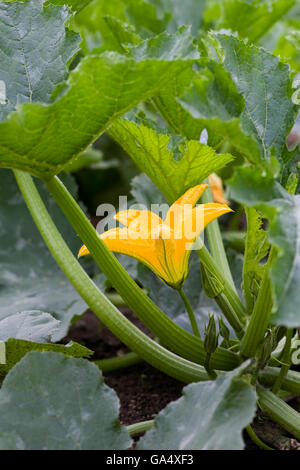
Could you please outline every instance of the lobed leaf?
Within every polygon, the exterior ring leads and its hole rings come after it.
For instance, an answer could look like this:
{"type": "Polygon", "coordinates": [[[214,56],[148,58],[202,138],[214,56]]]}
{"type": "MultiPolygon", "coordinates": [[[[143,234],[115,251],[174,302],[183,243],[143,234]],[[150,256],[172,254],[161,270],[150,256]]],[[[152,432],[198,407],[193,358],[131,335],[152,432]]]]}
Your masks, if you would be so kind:
{"type": "Polygon", "coordinates": [[[1,415],[0,432],[0,448],[24,450],[104,450],[127,449],[131,444],[131,440],[125,427],[121,426],[118,421],[119,401],[114,391],[104,384],[104,380],[98,367],[85,360],[69,358],[61,354],[45,352],[30,352],[9,373],[3,383],[0,393],[0,411],[1,415]]]}
{"type": "Polygon", "coordinates": [[[0,48],[0,79],[5,84],[6,98],[6,104],[0,104],[0,115],[2,119],[15,109],[17,105],[27,102],[40,102],[49,103],[54,89],[67,78],[67,64],[77,52],[80,36],[66,29],[66,24],[71,15],[66,7],[61,8],[50,5],[45,9],[42,0],[24,2],[16,2],[12,4],[0,2],[0,33],[1,37],[0,48]]]}
{"type": "Polygon", "coordinates": [[[216,33],[211,36],[216,42],[216,50],[222,64],[230,74],[245,102],[245,107],[241,116],[242,125],[246,133],[252,135],[258,143],[260,147],[262,158],[267,159],[275,152],[278,159],[286,147],[286,138],[293,124],[297,107],[292,101],[293,90],[289,74],[289,69],[287,65],[280,62],[278,57],[274,56],[263,49],[245,43],[232,36],[216,33]]]}
{"type": "Polygon", "coordinates": [[[53,335],[58,329],[60,322],[48,313],[37,311],[25,311],[10,315],[0,320],[0,341],[6,341],[10,338],[21,339],[40,343],[51,342],[53,338],[53,335]]]}
{"type": "Polygon", "coordinates": [[[241,450],[244,446],[241,434],[243,428],[251,422],[255,414],[256,406],[256,394],[253,388],[239,376],[241,368],[217,377],[216,381],[191,384],[184,388],[182,398],[170,404],[156,416],[154,427],[142,437],[137,448],[141,450],[156,449],[183,450],[241,450]]]}
{"type": "Polygon", "coordinates": [[[188,29],[181,29],[174,35],[166,34],[142,44],[131,50],[131,56],[122,56],[113,52],[84,58],[78,67],[69,76],[68,85],[52,105],[44,105],[37,103],[26,103],[18,107],[16,112],[10,114],[7,120],[0,123],[0,167],[9,167],[22,169],[42,178],[49,179],[62,170],[65,165],[74,159],[103,132],[112,122],[138,103],[155,94],[160,87],[166,85],[172,76],[179,74],[186,68],[190,67],[198,53],[192,44],[188,29]]]}
{"type": "Polygon", "coordinates": [[[133,160],[137,167],[149,177],[155,184],[160,191],[169,201],[173,202],[189,188],[202,182],[207,176],[223,167],[233,159],[232,155],[226,154],[216,154],[213,149],[197,141],[189,140],[179,140],[179,146],[175,135],[172,140],[169,135],[157,133],[153,128],[124,119],[121,119],[114,122],[109,130],[110,135],[123,147],[133,160]]]}
{"type": "Polygon", "coordinates": [[[263,49],[246,43],[233,36],[217,33],[210,33],[215,49],[212,53],[210,41],[206,42],[213,59],[209,61],[200,61],[200,70],[197,76],[185,86],[181,85],[181,96],[177,94],[178,105],[170,103],[168,97],[163,99],[163,107],[170,116],[171,122],[176,122],[176,114],[180,116],[180,106],[190,113],[194,121],[189,118],[189,127],[194,129],[206,127],[209,135],[218,143],[218,138],[229,142],[251,162],[261,166],[274,155],[282,162],[282,155],[286,150],[286,139],[292,127],[296,115],[297,107],[292,101],[293,89],[288,66],[280,62],[278,58],[263,49]],[[215,52],[220,63],[215,63],[215,52]]]}
{"type": "Polygon", "coordinates": [[[23,339],[18,339],[11,337],[5,343],[5,364],[0,364],[0,376],[5,376],[26,354],[32,351],[49,351],[63,354],[67,356],[76,357],[90,357],[93,353],[93,351],[78,343],[72,341],[65,345],[42,342],[31,341],[23,339]]]}

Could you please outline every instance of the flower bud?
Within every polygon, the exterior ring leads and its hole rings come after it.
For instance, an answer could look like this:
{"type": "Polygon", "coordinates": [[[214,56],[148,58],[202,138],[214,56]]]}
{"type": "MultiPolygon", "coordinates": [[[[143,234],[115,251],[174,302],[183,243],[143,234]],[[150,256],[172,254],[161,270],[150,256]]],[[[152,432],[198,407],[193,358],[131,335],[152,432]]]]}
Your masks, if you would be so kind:
{"type": "Polygon", "coordinates": [[[215,322],[214,315],[209,314],[209,319],[208,323],[205,328],[204,343],[204,348],[206,352],[206,353],[211,354],[215,351],[218,345],[218,336],[216,328],[216,324],[215,322]]]}

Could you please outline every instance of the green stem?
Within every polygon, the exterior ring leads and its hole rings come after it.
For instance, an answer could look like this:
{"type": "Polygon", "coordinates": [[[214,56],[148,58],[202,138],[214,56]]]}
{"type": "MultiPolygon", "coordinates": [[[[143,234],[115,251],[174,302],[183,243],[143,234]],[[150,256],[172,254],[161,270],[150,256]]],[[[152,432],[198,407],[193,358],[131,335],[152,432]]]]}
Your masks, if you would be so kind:
{"type": "Polygon", "coordinates": [[[200,337],[200,333],[198,327],[194,312],[190,303],[182,288],[178,290],[178,291],[184,304],[188,314],[192,328],[194,335],[200,337]]]}
{"type": "Polygon", "coordinates": [[[286,336],[286,341],[284,346],[283,353],[281,359],[282,364],[279,375],[278,376],[272,388],[272,392],[276,395],[281,388],[282,384],[284,378],[287,374],[291,365],[290,359],[291,351],[291,346],[293,335],[293,329],[287,329],[286,336]]]}
{"type": "Polygon", "coordinates": [[[206,356],[204,364],[204,367],[208,374],[211,380],[215,380],[217,377],[217,375],[215,371],[211,368],[210,361],[211,357],[211,353],[207,353],[206,356]]]}
{"type": "Polygon", "coordinates": [[[131,437],[132,436],[145,432],[152,428],[154,424],[154,420],[147,420],[149,421],[145,421],[137,423],[127,426],[127,429],[131,437]]]}
{"type": "Polygon", "coordinates": [[[241,355],[248,358],[255,356],[258,348],[261,343],[262,342],[269,324],[272,307],[272,302],[271,283],[269,279],[269,271],[272,259],[274,255],[274,250],[271,249],[264,275],[259,292],[245,335],[241,343],[241,355]]]}
{"type": "Polygon", "coordinates": [[[110,302],[117,307],[119,307],[126,306],[126,302],[124,302],[124,301],[120,295],[116,293],[106,293],[105,295],[110,302]]]}
{"type": "Polygon", "coordinates": [[[224,315],[230,324],[233,328],[236,334],[239,339],[243,336],[244,332],[244,328],[243,324],[238,317],[235,310],[229,300],[227,296],[222,292],[214,298],[216,302],[222,311],[224,315]]]}
{"type": "Polygon", "coordinates": [[[267,412],[271,419],[278,423],[285,429],[291,433],[297,438],[300,439],[300,414],[282,400],[276,395],[270,391],[258,386],[257,390],[259,398],[259,404],[263,411],[267,412]]]}
{"type": "Polygon", "coordinates": [[[120,356],[107,359],[105,359],[93,361],[93,363],[97,365],[101,369],[103,373],[106,373],[125,368],[138,364],[142,362],[142,359],[134,352],[129,352],[131,353],[124,354],[120,356]]]}
{"type": "MultiPolygon", "coordinates": [[[[160,310],[159,308],[147,295],[132,279],[124,269],[110,250],[105,245],[79,206],[59,179],[56,176],[46,183],[48,188],[69,221],[83,242],[87,247],[101,269],[111,283],[127,304],[140,319],[161,341],[166,347],[188,359],[195,362],[203,363],[205,359],[205,353],[202,340],[179,326],[160,310]]],[[[236,367],[239,362],[237,355],[222,348],[218,348],[212,358],[212,368],[222,370],[230,370],[236,367]]]]}
{"type": "MultiPolygon", "coordinates": [[[[210,275],[216,278],[223,287],[223,294],[227,300],[227,304],[231,304],[231,311],[234,312],[234,317],[227,318],[230,323],[233,322],[235,325],[235,329],[242,329],[245,321],[246,315],[246,311],[241,301],[236,293],[232,288],[230,284],[224,277],[220,272],[216,263],[203,243],[202,248],[196,251],[199,257],[203,267],[207,270],[210,275]]],[[[227,307],[224,312],[225,317],[227,314],[227,307]]],[[[218,300],[216,296],[214,300],[218,300]]]]}
{"type": "MultiPolygon", "coordinates": [[[[300,395],[300,373],[293,370],[289,370],[287,374],[282,378],[281,389],[294,394],[298,396],[300,395]]],[[[261,384],[267,387],[273,386],[281,372],[281,369],[276,367],[267,367],[260,371],[258,378],[261,384]]]]}
{"type": "Polygon", "coordinates": [[[251,439],[256,445],[264,450],[273,450],[273,449],[263,442],[257,435],[254,431],[251,425],[249,425],[245,428],[248,434],[251,439]]]}
{"type": "MultiPolygon", "coordinates": [[[[223,275],[230,285],[233,291],[236,293],[236,290],[227,258],[220,229],[218,220],[214,220],[206,227],[206,231],[208,238],[209,245],[212,256],[223,275]]],[[[208,187],[203,194],[201,199],[203,203],[209,203],[213,202],[213,198],[212,193],[210,187],[208,187]]],[[[204,181],[209,184],[208,180],[204,181]]]]}
{"type": "Polygon", "coordinates": [[[29,174],[15,170],[15,177],[30,212],[45,242],[54,258],[70,282],[100,320],[126,345],[148,363],[167,374],[187,383],[202,380],[209,380],[204,368],[178,356],[162,347],[143,333],[136,327],[115,307],[111,304],[96,286],[83,269],[66,244],[51,218],[29,174]]]}

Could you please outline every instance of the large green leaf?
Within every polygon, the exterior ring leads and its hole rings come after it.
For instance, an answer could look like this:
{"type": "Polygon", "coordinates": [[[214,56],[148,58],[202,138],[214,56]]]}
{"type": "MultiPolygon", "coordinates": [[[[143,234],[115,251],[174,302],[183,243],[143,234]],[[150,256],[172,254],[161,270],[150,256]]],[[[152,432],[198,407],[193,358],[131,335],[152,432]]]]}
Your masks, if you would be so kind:
{"type": "Polygon", "coordinates": [[[83,357],[89,358],[94,352],[82,345],[75,342],[70,342],[66,345],[49,343],[45,341],[39,342],[23,339],[17,339],[12,337],[5,342],[5,363],[0,365],[0,376],[5,376],[25,355],[31,351],[49,351],[63,354],[67,356],[82,358],[83,357]]]}
{"type": "Polygon", "coordinates": [[[20,339],[38,342],[48,342],[52,341],[53,335],[57,330],[60,322],[48,313],[37,311],[24,311],[7,317],[0,320],[0,341],[6,341],[10,338],[20,339]]]}
{"type": "Polygon", "coordinates": [[[184,450],[241,450],[244,446],[241,434],[243,428],[251,422],[255,414],[256,406],[256,394],[254,390],[246,381],[239,377],[240,369],[219,376],[216,381],[192,384],[184,388],[182,398],[170,404],[158,414],[153,428],[142,437],[137,448],[142,450],[155,449],[184,450]]]}
{"type": "Polygon", "coordinates": [[[131,50],[130,56],[122,56],[113,52],[84,58],[78,67],[69,75],[68,84],[55,103],[46,106],[38,103],[26,103],[17,107],[17,111],[9,115],[8,119],[0,124],[0,166],[19,168],[43,178],[50,178],[61,170],[69,162],[79,154],[116,119],[138,103],[155,94],[161,86],[165,86],[174,75],[179,74],[193,63],[194,59],[198,57],[198,52],[193,46],[188,29],[183,28],[174,35],[165,34],[145,42],[131,50]]]}
{"type": "Polygon", "coordinates": [[[255,207],[259,210],[269,219],[270,223],[268,238],[271,244],[277,248],[277,255],[271,265],[270,276],[272,283],[274,303],[273,307],[272,322],[289,327],[298,327],[300,323],[299,305],[300,299],[299,285],[300,279],[300,196],[292,196],[278,183],[271,176],[263,175],[251,168],[239,168],[228,183],[231,189],[231,197],[235,200],[246,205],[255,207]]]}
{"type": "Polygon", "coordinates": [[[260,148],[253,136],[248,133],[243,127],[242,116],[245,106],[244,101],[232,78],[222,65],[212,60],[201,60],[198,72],[190,82],[186,81],[186,88],[184,88],[184,77],[178,77],[176,86],[177,100],[173,98],[167,93],[162,92],[157,102],[160,109],[169,116],[169,121],[178,127],[178,131],[189,137],[194,134],[199,134],[203,128],[207,128],[210,145],[218,146],[224,141],[230,142],[233,147],[250,161],[257,163],[261,160],[260,148]]]}
{"type": "Polygon", "coordinates": [[[226,154],[216,154],[213,149],[197,141],[187,140],[178,140],[175,136],[171,137],[162,133],[158,133],[151,127],[133,122],[126,119],[121,119],[114,122],[109,130],[110,135],[125,149],[140,170],[146,173],[148,177],[152,180],[161,192],[168,200],[173,202],[189,188],[202,182],[207,176],[223,167],[233,159],[232,155],[226,154]]]}
{"type": "Polygon", "coordinates": [[[41,0],[22,3],[0,3],[0,33],[1,37],[0,48],[0,79],[5,83],[7,104],[0,104],[0,116],[4,117],[18,105],[23,103],[32,101],[49,102],[53,91],[58,84],[64,81],[67,75],[66,65],[78,50],[79,36],[72,32],[65,30],[65,25],[70,17],[70,13],[65,7],[61,8],[50,5],[45,9],[41,0]]]}
{"type": "MultiPolygon", "coordinates": [[[[233,36],[215,33],[210,35],[214,44],[215,50],[219,59],[219,65],[212,60],[206,63],[202,61],[199,65],[206,67],[208,71],[200,69],[199,75],[192,83],[184,92],[184,83],[181,87],[182,97],[178,93],[179,102],[185,110],[189,112],[198,123],[198,127],[207,127],[209,136],[215,134],[229,142],[250,161],[258,164],[274,155],[280,160],[286,149],[286,138],[293,124],[296,114],[297,106],[292,103],[293,89],[288,66],[280,62],[278,58],[263,49],[246,43],[233,36]]],[[[176,123],[176,113],[179,114],[180,108],[174,104],[170,106],[168,95],[163,101],[163,109],[171,113],[170,120],[176,123]]],[[[191,129],[197,129],[195,122],[189,120],[191,129]]],[[[210,42],[205,42],[211,47],[210,42]]]]}
{"type": "MultiPolygon", "coordinates": [[[[62,272],[55,262],[43,241],[28,211],[14,179],[12,171],[1,169],[0,174],[0,305],[0,319],[25,310],[40,310],[54,314],[55,318],[62,320],[54,339],[59,339],[65,335],[72,317],[81,314],[86,310],[87,306],[67,280],[62,272]]],[[[37,182],[44,200],[60,231],[74,253],[76,255],[80,246],[80,242],[62,214],[41,183],[37,182]]],[[[71,177],[67,180],[70,188],[71,177]]]]}
{"type": "Polygon", "coordinates": [[[88,357],[94,353],[82,345],[71,342],[65,345],[50,344],[55,339],[55,335],[59,329],[60,322],[51,315],[47,313],[38,311],[26,311],[12,315],[0,320],[0,340],[4,349],[5,360],[0,363],[0,375],[6,375],[11,368],[25,356],[29,351],[49,351],[60,352],[66,355],[74,357],[88,357]]]}
{"type": "Polygon", "coordinates": [[[294,6],[296,0],[222,0],[220,8],[220,15],[216,22],[216,27],[220,29],[223,28],[238,32],[239,36],[243,38],[247,38],[251,41],[255,42],[261,37],[281,18],[294,6]]]}
{"type": "Polygon", "coordinates": [[[121,427],[118,421],[119,401],[114,391],[105,385],[101,373],[97,367],[85,360],[69,358],[60,354],[31,352],[21,361],[14,368],[7,376],[0,391],[0,447],[15,448],[22,450],[106,450],[127,449],[131,445],[131,440],[125,427],[121,427]]]}
{"type": "Polygon", "coordinates": [[[234,37],[216,33],[212,35],[220,61],[230,74],[245,102],[245,106],[241,118],[242,124],[246,133],[254,136],[260,146],[262,157],[266,159],[275,151],[279,158],[285,147],[286,138],[293,124],[297,107],[292,102],[293,89],[289,73],[289,67],[279,61],[278,57],[274,56],[263,49],[246,43],[234,37]]]}

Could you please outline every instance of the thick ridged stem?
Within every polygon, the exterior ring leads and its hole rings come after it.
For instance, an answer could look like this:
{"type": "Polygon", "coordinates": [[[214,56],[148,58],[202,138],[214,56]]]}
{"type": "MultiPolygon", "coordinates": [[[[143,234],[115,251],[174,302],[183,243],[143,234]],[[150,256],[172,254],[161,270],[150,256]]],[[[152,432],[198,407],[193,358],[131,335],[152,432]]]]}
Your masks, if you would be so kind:
{"type": "Polygon", "coordinates": [[[253,311],[243,339],[241,343],[241,355],[248,358],[255,356],[258,348],[263,340],[270,321],[271,312],[273,303],[272,300],[271,283],[269,277],[269,271],[274,251],[272,248],[271,250],[264,275],[253,311]]]}
{"type": "Polygon", "coordinates": [[[259,398],[259,404],[263,411],[267,412],[271,419],[278,423],[285,429],[292,433],[296,438],[300,439],[300,414],[277,396],[270,391],[258,386],[257,390],[259,398]]]}
{"type": "MultiPolygon", "coordinates": [[[[281,389],[296,395],[300,396],[300,373],[293,370],[289,370],[286,375],[282,378],[281,385],[281,389]]],[[[280,374],[281,369],[277,367],[267,367],[260,371],[258,375],[258,379],[261,384],[267,387],[272,387],[280,374]]]]}

